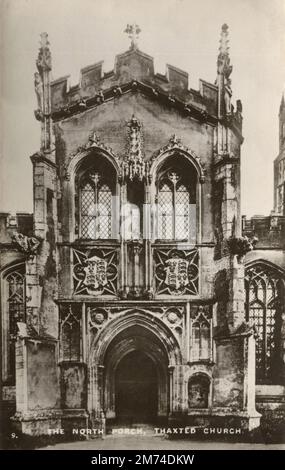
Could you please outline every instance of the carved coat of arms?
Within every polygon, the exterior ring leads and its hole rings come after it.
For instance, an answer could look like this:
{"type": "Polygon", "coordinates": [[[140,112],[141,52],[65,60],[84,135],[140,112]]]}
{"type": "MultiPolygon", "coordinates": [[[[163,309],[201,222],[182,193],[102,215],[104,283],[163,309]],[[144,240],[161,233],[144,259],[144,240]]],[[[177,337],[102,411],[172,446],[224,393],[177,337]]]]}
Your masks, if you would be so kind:
{"type": "Polygon", "coordinates": [[[181,289],[189,284],[188,273],[188,269],[189,263],[187,260],[178,258],[171,258],[166,261],[166,267],[165,269],[166,273],[165,284],[171,288],[177,290],[181,289]]]}
{"type": "Polygon", "coordinates": [[[102,290],[103,287],[108,283],[107,276],[107,262],[104,260],[96,256],[91,257],[86,260],[86,265],[83,270],[85,273],[85,278],[83,283],[87,288],[89,294],[98,294],[98,290],[102,290]]]}
{"type": "Polygon", "coordinates": [[[117,289],[117,279],[118,275],[117,262],[117,250],[111,249],[101,249],[96,248],[92,249],[88,249],[85,251],[73,250],[73,269],[74,291],[74,295],[88,295],[92,296],[107,295],[116,295],[117,289]]]}

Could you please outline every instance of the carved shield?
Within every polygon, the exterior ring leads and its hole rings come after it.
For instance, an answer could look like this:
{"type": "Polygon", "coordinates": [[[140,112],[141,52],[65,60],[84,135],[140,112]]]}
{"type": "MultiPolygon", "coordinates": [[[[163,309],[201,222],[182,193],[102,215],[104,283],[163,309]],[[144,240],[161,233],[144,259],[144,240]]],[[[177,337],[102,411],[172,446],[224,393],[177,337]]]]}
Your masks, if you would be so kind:
{"type": "Polygon", "coordinates": [[[85,277],[83,284],[86,286],[89,294],[93,294],[97,293],[98,294],[101,289],[108,283],[107,276],[107,262],[96,256],[86,259],[86,267],[84,267],[85,277]]]}
{"type": "Polygon", "coordinates": [[[188,273],[188,269],[189,263],[187,260],[179,258],[171,258],[166,261],[166,277],[165,282],[171,289],[178,290],[184,287],[189,284],[188,273]]]}

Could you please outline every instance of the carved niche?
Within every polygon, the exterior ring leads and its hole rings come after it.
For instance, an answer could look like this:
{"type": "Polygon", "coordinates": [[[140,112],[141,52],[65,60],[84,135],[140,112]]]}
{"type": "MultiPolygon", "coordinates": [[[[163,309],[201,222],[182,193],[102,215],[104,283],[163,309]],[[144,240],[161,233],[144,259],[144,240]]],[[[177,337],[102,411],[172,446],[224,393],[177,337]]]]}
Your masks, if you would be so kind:
{"type": "Polygon", "coordinates": [[[202,374],[196,374],[192,377],[190,377],[188,384],[188,407],[191,409],[203,409],[208,408],[209,396],[210,380],[206,375],[202,374]]]}
{"type": "Polygon", "coordinates": [[[199,258],[197,249],[190,250],[164,249],[158,249],[154,251],[155,267],[156,294],[181,295],[198,295],[199,271],[198,264],[199,258]]]}

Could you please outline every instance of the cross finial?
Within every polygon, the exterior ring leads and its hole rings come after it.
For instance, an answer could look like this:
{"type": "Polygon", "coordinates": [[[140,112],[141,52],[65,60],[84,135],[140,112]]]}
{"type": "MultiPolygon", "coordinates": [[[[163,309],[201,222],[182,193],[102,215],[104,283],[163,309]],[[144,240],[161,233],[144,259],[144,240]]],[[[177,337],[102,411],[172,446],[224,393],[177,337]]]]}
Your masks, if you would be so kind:
{"type": "Polygon", "coordinates": [[[132,49],[136,49],[138,47],[137,43],[139,34],[141,31],[140,27],[136,24],[134,23],[132,24],[127,24],[127,28],[123,31],[128,34],[128,35],[131,40],[131,44],[130,48],[132,49]]]}

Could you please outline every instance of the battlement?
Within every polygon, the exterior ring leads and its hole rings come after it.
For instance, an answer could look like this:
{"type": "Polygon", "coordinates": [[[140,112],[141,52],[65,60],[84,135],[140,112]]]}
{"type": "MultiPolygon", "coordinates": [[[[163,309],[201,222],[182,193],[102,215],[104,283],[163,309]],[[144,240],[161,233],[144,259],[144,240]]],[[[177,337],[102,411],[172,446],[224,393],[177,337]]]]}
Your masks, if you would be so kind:
{"type": "Polygon", "coordinates": [[[250,238],[256,237],[258,240],[255,246],[256,249],[270,249],[274,248],[285,249],[285,216],[280,216],[273,213],[268,216],[257,215],[252,217],[248,219],[244,215],[242,218],[242,227],[243,235],[247,236],[250,238]]]}
{"type": "Polygon", "coordinates": [[[130,83],[135,82],[141,83],[151,88],[154,94],[161,93],[174,100],[181,100],[185,106],[192,106],[203,112],[214,116],[217,111],[218,87],[215,85],[200,79],[199,90],[189,89],[189,76],[187,72],[169,64],[166,65],[166,71],[164,75],[155,72],[153,57],[148,55],[136,48],[132,48],[124,53],[117,55],[115,59],[114,69],[106,73],[103,72],[103,61],[87,66],[81,69],[79,83],[71,88],[70,83],[69,76],[65,76],[57,79],[51,82],[51,110],[55,117],[58,112],[73,106],[78,105],[83,109],[87,101],[93,98],[98,103],[102,102],[114,91],[130,83]]]}

